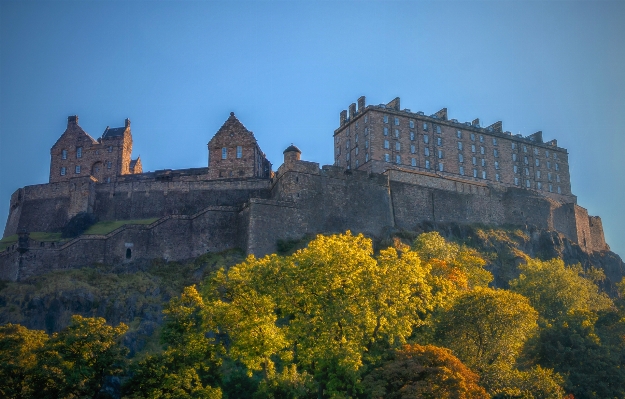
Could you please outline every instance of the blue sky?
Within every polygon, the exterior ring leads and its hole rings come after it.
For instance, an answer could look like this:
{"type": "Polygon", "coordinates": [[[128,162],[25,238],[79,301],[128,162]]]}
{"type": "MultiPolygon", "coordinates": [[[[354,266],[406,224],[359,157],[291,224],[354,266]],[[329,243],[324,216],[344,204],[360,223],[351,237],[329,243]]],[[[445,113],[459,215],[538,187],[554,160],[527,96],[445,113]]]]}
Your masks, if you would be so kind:
{"type": "Polygon", "coordinates": [[[124,118],[131,118],[134,141],[133,155],[141,155],[145,170],[207,166],[206,144],[232,111],[253,132],[275,168],[281,163],[283,149],[292,142],[303,150],[302,159],[332,164],[332,132],[338,125],[340,111],[363,94],[373,104],[385,103],[399,95],[403,107],[429,114],[447,106],[450,117],[466,122],[478,117],[485,126],[501,119],[505,130],[526,135],[542,129],[546,141],[554,138],[569,151],[573,191],[580,205],[602,217],[607,241],[615,252],[625,256],[625,162],[622,156],[625,137],[625,1],[494,2],[356,1],[329,2],[259,1],[248,2],[64,1],[5,1],[0,2],[0,221],[6,221],[11,193],[24,185],[46,183],[49,175],[49,149],[65,129],[67,115],[79,115],[81,127],[97,139],[107,126],[123,126],[124,118]]]}

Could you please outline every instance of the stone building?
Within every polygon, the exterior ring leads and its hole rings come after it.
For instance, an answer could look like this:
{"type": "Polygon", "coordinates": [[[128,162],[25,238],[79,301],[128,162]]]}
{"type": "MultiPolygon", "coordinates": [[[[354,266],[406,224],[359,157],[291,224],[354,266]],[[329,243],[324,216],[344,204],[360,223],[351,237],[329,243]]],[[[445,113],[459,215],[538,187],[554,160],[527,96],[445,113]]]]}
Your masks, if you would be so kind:
{"type": "Polygon", "coordinates": [[[78,124],[78,116],[69,116],[66,130],[52,147],[50,152],[51,158],[50,175],[49,182],[54,183],[69,180],[76,177],[91,176],[99,183],[110,182],[120,175],[143,173],[140,159],[131,160],[132,145],[133,143],[129,119],[125,119],[125,127],[111,128],[107,127],[101,137],[96,140],[82,129],[78,124]]]}
{"type": "Polygon", "coordinates": [[[213,179],[232,178],[248,178],[252,177],[261,178],[269,178],[271,175],[271,163],[266,159],[265,155],[261,150],[252,132],[247,129],[243,125],[236,117],[232,111],[229,118],[208,143],[209,157],[209,177],[213,179]]]}
{"type": "Polygon", "coordinates": [[[534,190],[555,199],[567,202],[575,202],[571,192],[567,150],[557,146],[556,139],[544,143],[541,130],[526,137],[504,132],[500,121],[486,127],[481,127],[479,119],[464,123],[448,118],[446,108],[428,116],[422,113],[400,108],[400,99],[396,98],[387,104],[365,105],[364,95],[340,113],[340,127],[334,131],[334,153],[335,165],[346,168],[381,173],[389,169],[402,169],[470,182],[480,182],[496,185],[534,190]]]}

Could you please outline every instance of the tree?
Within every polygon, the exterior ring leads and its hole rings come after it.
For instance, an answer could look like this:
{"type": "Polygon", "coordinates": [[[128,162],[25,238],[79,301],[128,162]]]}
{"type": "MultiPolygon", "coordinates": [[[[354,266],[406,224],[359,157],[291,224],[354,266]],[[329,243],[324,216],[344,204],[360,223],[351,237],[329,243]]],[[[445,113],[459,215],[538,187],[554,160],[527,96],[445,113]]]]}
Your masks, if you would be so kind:
{"type": "Polygon", "coordinates": [[[484,399],[491,397],[478,384],[479,377],[469,369],[447,349],[429,345],[425,346],[417,345],[406,345],[400,350],[396,351],[393,359],[371,372],[364,380],[363,384],[368,392],[368,396],[372,398],[404,399],[415,398],[484,399]]]}
{"type": "MultiPolygon", "coordinates": [[[[592,280],[585,278],[581,266],[565,267],[563,260],[559,259],[553,259],[549,261],[542,261],[534,259],[528,259],[526,264],[519,266],[521,273],[519,278],[510,281],[510,289],[528,298],[533,307],[537,310],[542,318],[547,322],[565,318],[569,312],[588,311],[595,312],[612,308],[613,304],[608,296],[599,292],[598,287],[592,280]]],[[[598,270],[592,269],[591,274],[596,275],[598,270]]]]}
{"type": "Polygon", "coordinates": [[[538,313],[531,307],[527,298],[515,293],[499,289],[477,288],[460,295],[452,305],[440,314],[435,329],[435,339],[440,345],[451,349],[460,360],[482,377],[484,386],[493,394],[490,384],[501,378],[497,375],[503,370],[511,369],[527,340],[536,333],[538,313]]]}
{"type": "Polygon", "coordinates": [[[319,236],[309,243],[308,247],[286,257],[274,255],[258,259],[251,256],[244,262],[214,276],[203,291],[216,318],[219,332],[231,338],[227,348],[229,356],[244,363],[251,371],[262,371],[266,378],[274,372],[274,359],[296,364],[300,372],[307,372],[315,378],[319,393],[355,392],[359,369],[367,355],[373,353],[378,345],[397,345],[405,342],[416,326],[423,325],[423,316],[444,299],[433,294],[428,266],[422,264],[417,253],[408,250],[400,252],[391,248],[381,251],[377,258],[373,256],[372,241],[361,235],[355,236],[348,232],[342,235],[319,236]]]}
{"type": "Polygon", "coordinates": [[[103,318],[85,318],[75,314],[72,318],[70,325],[58,333],[53,334],[51,338],[36,352],[37,362],[27,381],[33,388],[34,396],[38,398],[55,398],[94,397],[102,387],[105,376],[116,375],[123,373],[124,357],[128,350],[119,344],[120,337],[127,331],[127,326],[122,323],[116,327],[108,326],[103,318]]]}
{"type": "Polygon", "coordinates": [[[165,317],[162,339],[167,349],[161,354],[152,355],[132,367],[133,375],[123,388],[126,396],[132,398],[142,398],[147,397],[156,399],[195,398],[219,399],[222,395],[220,388],[212,387],[220,382],[218,372],[219,360],[216,356],[214,338],[208,338],[208,331],[214,330],[213,320],[204,302],[194,286],[186,287],[179,298],[173,298],[164,311],[165,317]]]}
{"type": "Polygon", "coordinates": [[[48,336],[44,331],[30,330],[20,325],[9,324],[0,327],[0,396],[6,398],[26,398],[32,393],[31,388],[26,382],[27,376],[31,373],[37,362],[36,353],[48,340],[48,336]]]}

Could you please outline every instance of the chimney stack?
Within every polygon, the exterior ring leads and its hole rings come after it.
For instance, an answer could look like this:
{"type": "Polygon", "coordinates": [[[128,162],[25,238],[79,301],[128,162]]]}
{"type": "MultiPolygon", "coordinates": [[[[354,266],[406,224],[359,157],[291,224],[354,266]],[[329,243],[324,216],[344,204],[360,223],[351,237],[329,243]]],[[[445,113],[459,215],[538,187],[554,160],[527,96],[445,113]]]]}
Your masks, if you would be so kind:
{"type": "Polygon", "coordinates": [[[77,125],[78,123],[78,116],[76,115],[72,115],[74,116],[68,116],[68,128],[71,125],[77,125]]]}

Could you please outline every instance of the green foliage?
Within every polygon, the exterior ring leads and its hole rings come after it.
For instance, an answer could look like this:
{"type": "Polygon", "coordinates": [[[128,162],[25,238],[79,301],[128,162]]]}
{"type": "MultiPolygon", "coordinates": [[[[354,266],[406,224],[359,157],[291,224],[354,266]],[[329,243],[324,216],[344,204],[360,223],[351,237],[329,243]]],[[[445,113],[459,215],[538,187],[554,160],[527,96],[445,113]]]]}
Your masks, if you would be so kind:
{"type": "Polygon", "coordinates": [[[484,385],[493,394],[492,383],[496,380],[506,379],[498,376],[499,371],[512,367],[528,339],[537,332],[538,327],[536,322],[538,315],[524,296],[504,290],[497,290],[486,288],[476,288],[475,290],[466,292],[459,296],[451,306],[439,315],[435,338],[439,344],[450,349],[462,362],[482,376],[484,385]]]}
{"type": "Polygon", "coordinates": [[[35,351],[36,362],[30,370],[26,379],[26,383],[32,390],[31,397],[57,399],[55,398],[66,398],[94,397],[102,387],[106,376],[122,374],[124,367],[124,360],[127,350],[119,344],[120,337],[126,332],[127,328],[123,323],[116,327],[107,326],[103,318],[84,318],[80,316],[74,316],[70,325],[65,329],[45,341],[44,345],[35,351]]]}
{"type": "Polygon", "coordinates": [[[295,364],[285,367],[281,373],[271,372],[260,384],[257,391],[253,395],[253,399],[295,399],[316,398],[316,388],[312,376],[305,372],[299,373],[295,364]]]}
{"type": "MultiPolygon", "coordinates": [[[[53,241],[62,241],[61,233],[47,232],[31,232],[29,235],[30,238],[37,241],[42,241],[46,242],[53,241]]],[[[13,234],[13,235],[5,237],[0,240],[0,251],[3,251],[10,246],[18,242],[18,234],[13,234]]]]}
{"type": "Polygon", "coordinates": [[[490,397],[483,388],[478,385],[479,377],[469,369],[447,349],[434,346],[407,345],[395,353],[393,359],[385,363],[379,368],[373,371],[365,378],[363,383],[370,398],[406,399],[415,398],[432,398],[485,399],[490,397]]]}
{"type": "Polygon", "coordinates": [[[20,325],[8,324],[0,327],[0,396],[6,398],[26,398],[32,396],[34,393],[26,380],[29,374],[36,365],[37,358],[35,354],[48,340],[48,336],[44,331],[30,330],[20,325]]]}
{"type": "MultiPolygon", "coordinates": [[[[581,266],[566,267],[561,259],[555,259],[548,261],[543,261],[532,259],[528,259],[526,264],[519,266],[521,273],[520,277],[510,282],[510,289],[527,297],[532,305],[547,322],[561,319],[571,312],[583,311],[590,311],[595,312],[610,309],[613,305],[612,301],[604,294],[599,292],[597,285],[591,280],[584,277],[584,273],[581,266]]],[[[594,279],[601,278],[602,273],[598,273],[595,268],[589,272],[594,279]]]]}

